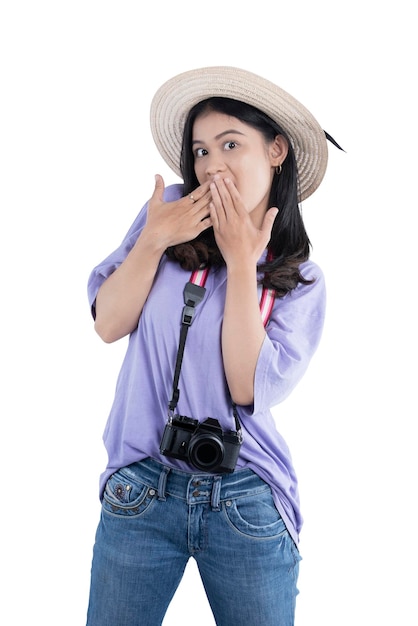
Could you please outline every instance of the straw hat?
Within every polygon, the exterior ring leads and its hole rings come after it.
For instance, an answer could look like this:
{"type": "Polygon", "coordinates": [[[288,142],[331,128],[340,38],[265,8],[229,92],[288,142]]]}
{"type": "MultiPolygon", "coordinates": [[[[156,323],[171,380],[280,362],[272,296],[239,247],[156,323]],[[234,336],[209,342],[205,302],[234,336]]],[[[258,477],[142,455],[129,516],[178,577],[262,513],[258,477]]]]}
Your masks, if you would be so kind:
{"type": "Polygon", "coordinates": [[[328,156],[327,143],[325,132],[310,112],[298,101],[285,91],[271,82],[255,74],[235,67],[221,66],[196,69],[182,73],[168,80],[157,91],[151,103],[150,117],[151,129],[155,143],[163,159],[176,174],[181,177],[179,165],[184,125],[189,110],[197,103],[210,97],[225,97],[242,101],[254,106],[264,112],[281,126],[289,136],[294,149],[298,170],[300,190],[300,200],[306,199],[318,188],[325,174],[328,156]]]}

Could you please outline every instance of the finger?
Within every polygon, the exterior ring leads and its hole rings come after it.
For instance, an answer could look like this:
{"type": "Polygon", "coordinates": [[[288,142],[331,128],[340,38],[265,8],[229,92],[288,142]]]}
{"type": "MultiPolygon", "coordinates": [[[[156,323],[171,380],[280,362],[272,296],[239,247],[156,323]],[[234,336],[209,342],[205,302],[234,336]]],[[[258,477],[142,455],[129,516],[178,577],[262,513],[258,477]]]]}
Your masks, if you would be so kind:
{"type": "Polygon", "coordinates": [[[208,228],[213,225],[211,216],[209,215],[207,215],[200,221],[199,226],[199,231],[202,232],[208,228]]]}
{"type": "MultiPolygon", "coordinates": [[[[206,224],[206,220],[210,219],[211,222],[211,216],[210,210],[208,206],[201,208],[198,212],[196,212],[190,216],[191,222],[192,224],[197,226],[198,225],[204,223],[206,224]]],[[[205,226],[205,228],[207,227],[209,226],[205,226]]],[[[211,225],[211,223],[210,224],[207,225],[211,225]]]]}
{"type": "Polygon", "coordinates": [[[226,219],[234,217],[234,215],[248,215],[242,202],[241,197],[235,185],[228,177],[224,179],[215,179],[215,181],[226,219]]]}
{"type": "Polygon", "coordinates": [[[225,188],[228,192],[232,204],[237,212],[241,210],[246,212],[240,195],[237,188],[234,184],[230,178],[224,178],[225,188]]]}
{"type": "Polygon", "coordinates": [[[163,196],[165,187],[164,182],[164,181],[161,175],[157,174],[155,176],[155,186],[154,191],[151,198],[155,198],[161,201],[163,201],[163,196]]]}
{"type": "Polygon", "coordinates": [[[273,226],[275,219],[279,212],[278,208],[276,207],[271,207],[266,213],[262,224],[261,231],[270,237],[273,226]]]}
{"type": "Polygon", "coordinates": [[[205,181],[192,192],[195,198],[199,199],[207,193],[209,189],[210,183],[210,181],[205,181]]]}
{"type": "MultiPolygon", "coordinates": [[[[194,202],[196,210],[199,210],[203,208],[208,206],[212,198],[211,192],[208,190],[205,194],[194,202]]],[[[195,198],[194,194],[192,194],[194,198],[195,198]]]]}
{"type": "Polygon", "coordinates": [[[211,223],[216,231],[219,229],[219,221],[218,214],[213,201],[212,200],[209,204],[210,216],[211,223]]]}
{"type": "Polygon", "coordinates": [[[214,183],[216,187],[218,193],[221,200],[224,204],[231,202],[231,195],[225,183],[225,180],[221,178],[215,178],[214,183]]]}
{"type": "Polygon", "coordinates": [[[206,196],[209,191],[209,184],[211,184],[207,181],[205,183],[193,190],[191,194],[189,194],[188,198],[192,200],[194,204],[195,203],[201,200],[206,197],[206,196]]]}
{"type": "MultiPolygon", "coordinates": [[[[210,189],[212,197],[213,210],[219,211],[218,218],[222,217],[226,218],[226,214],[225,209],[222,198],[219,191],[218,185],[214,182],[210,184],[210,189]]],[[[218,221],[219,223],[219,218],[218,221]]]]}

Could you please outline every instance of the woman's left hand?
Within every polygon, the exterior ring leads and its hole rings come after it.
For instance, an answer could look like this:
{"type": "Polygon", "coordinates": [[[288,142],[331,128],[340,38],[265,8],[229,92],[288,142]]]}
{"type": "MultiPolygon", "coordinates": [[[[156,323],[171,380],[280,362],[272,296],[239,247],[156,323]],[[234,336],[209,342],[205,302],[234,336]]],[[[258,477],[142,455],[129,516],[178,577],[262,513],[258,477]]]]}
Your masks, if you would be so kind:
{"type": "Polygon", "coordinates": [[[243,259],[252,260],[256,264],[269,242],[274,221],[278,211],[277,207],[270,208],[265,214],[260,228],[254,223],[234,183],[228,178],[223,179],[217,175],[210,186],[212,201],[209,208],[215,236],[219,248],[227,265],[234,262],[241,263],[243,259]]]}
{"type": "Polygon", "coordinates": [[[224,314],[222,326],[222,350],[225,373],[232,399],[238,404],[249,405],[254,401],[254,384],[256,367],[261,347],[265,337],[265,330],[261,320],[258,300],[256,266],[271,237],[271,231],[278,209],[273,207],[260,216],[250,212],[244,203],[234,183],[228,178],[223,179],[216,175],[210,186],[212,201],[209,206],[212,223],[217,244],[225,260],[227,268],[227,285],[224,314]],[[244,336],[247,341],[241,341],[244,336]]]}

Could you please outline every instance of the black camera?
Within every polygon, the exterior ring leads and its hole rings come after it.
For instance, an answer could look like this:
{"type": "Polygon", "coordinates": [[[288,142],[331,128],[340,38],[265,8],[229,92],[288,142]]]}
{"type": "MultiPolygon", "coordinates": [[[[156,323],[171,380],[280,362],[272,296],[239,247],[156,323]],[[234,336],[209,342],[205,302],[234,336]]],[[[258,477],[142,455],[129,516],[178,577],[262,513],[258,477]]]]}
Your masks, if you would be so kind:
{"type": "Polygon", "coordinates": [[[241,432],[231,431],[224,432],[216,419],[208,418],[202,422],[185,416],[176,415],[166,424],[160,446],[160,454],[189,462],[199,470],[211,472],[230,473],[234,471],[242,442],[241,432]]]}

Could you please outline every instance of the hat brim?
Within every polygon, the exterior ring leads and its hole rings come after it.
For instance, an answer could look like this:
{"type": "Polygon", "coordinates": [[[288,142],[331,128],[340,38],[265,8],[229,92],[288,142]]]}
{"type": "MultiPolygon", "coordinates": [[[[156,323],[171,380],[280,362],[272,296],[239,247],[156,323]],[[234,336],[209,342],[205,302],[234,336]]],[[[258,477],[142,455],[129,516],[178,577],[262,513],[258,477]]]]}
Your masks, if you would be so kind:
{"type": "Polygon", "coordinates": [[[219,66],[191,70],[180,74],[165,82],[157,91],[151,103],[150,117],[151,129],[154,141],[163,159],[176,174],[181,177],[180,158],[183,134],[186,118],[191,108],[200,101],[212,97],[226,97],[245,102],[261,110],[279,124],[288,135],[294,149],[299,179],[299,201],[306,199],[318,188],[325,174],[328,156],[328,151],[325,133],[315,118],[298,100],[270,81],[248,71],[233,67],[219,66]]]}

